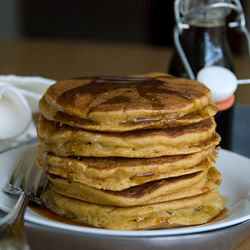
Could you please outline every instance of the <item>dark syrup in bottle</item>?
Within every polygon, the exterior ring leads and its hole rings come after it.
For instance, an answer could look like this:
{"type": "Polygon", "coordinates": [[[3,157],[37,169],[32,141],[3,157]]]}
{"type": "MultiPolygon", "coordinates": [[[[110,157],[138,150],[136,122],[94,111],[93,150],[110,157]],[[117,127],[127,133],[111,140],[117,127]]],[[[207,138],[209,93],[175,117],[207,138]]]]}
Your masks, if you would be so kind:
{"type": "MultiPolygon", "coordinates": [[[[233,73],[235,70],[231,52],[227,39],[226,32],[226,28],[223,21],[218,22],[204,23],[204,24],[199,20],[197,27],[193,21],[188,30],[186,28],[180,36],[180,42],[184,51],[195,76],[199,70],[205,67],[215,65],[224,67],[230,69],[233,73]]],[[[234,106],[226,110],[218,112],[215,117],[217,125],[216,131],[221,135],[222,139],[220,144],[222,148],[231,150],[232,146],[232,133],[234,106]]],[[[175,50],[168,72],[171,74],[180,77],[188,78],[188,76],[177,52],[175,50]]]]}

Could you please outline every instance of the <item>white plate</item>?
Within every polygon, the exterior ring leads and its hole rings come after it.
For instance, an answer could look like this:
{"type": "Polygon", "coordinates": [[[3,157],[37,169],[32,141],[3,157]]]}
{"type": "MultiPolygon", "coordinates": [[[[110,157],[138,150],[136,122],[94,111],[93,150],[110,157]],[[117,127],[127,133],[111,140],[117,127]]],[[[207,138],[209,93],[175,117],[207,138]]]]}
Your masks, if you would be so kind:
{"type": "MultiPolygon", "coordinates": [[[[241,223],[250,219],[250,159],[222,149],[219,154],[219,159],[216,164],[216,166],[219,170],[221,172],[223,181],[219,188],[220,194],[230,200],[227,205],[228,212],[214,221],[204,225],[181,228],[175,228],[158,230],[138,231],[124,231],[90,228],[82,226],[75,226],[57,222],[46,219],[40,216],[27,207],[25,215],[25,220],[50,227],[67,230],[78,232],[102,235],[123,236],[158,236],[181,235],[186,234],[208,232],[208,231],[220,229],[241,223]]],[[[16,200],[16,196],[5,194],[3,190],[13,170],[26,148],[30,149],[30,154],[35,154],[36,145],[29,145],[31,146],[22,147],[0,154],[0,209],[7,212],[12,208],[16,200]]]]}

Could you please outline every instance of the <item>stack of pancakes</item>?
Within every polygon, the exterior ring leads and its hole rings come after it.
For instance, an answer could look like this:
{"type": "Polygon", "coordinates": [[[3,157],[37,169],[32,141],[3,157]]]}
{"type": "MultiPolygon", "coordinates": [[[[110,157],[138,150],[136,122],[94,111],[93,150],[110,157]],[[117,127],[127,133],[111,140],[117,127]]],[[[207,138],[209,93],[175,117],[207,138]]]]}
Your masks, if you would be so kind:
{"type": "Polygon", "coordinates": [[[198,81],[176,78],[170,75],[154,73],[152,74],[129,77],[104,77],[72,79],[58,82],[50,87],[39,102],[39,106],[41,113],[37,128],[39,143],[37,150],[37,160],[38,166],[46,171],[49,181],[49,186],[43,196],[45,206],[55,213],[76,222],[102,228],[124,230],[148,229],[202,224],[206,223],[216,216],[224,209],[225,205],[217,189],[222,179],[217,169],[213,166],[217,159],[218,147],[221,138],[216,132],[216,124],[213,117],[217,111],[217,107],[211,100],[211,91],[204,85],[198,81]]]}

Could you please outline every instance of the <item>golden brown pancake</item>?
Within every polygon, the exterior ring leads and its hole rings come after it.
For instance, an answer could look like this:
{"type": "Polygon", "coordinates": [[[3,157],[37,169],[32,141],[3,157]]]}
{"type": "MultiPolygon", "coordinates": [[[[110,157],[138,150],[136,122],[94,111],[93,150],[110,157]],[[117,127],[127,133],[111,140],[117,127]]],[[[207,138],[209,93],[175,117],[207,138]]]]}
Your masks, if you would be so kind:
{"type": "Polygon", "coordinates": [[[119,133],[99,132],[77,129],[66,125],[56,126],[55,122],[48,120],[41,115],[37,127],[38,137],[40,145],[48,151],[60,156],[79,156],[108,157],[149,158],[167,155],[177,155],[194,153],[219,144],[220,136],[215,132],[216,124],[213,117],[194,124],[185,126],[165,129],[139,130],[119,133]]]}
{"type": "Polygon", "coordinates": [[[66,218],[81,224],[86,224],[97,227],[102,228],[120,230],[131,230],[152,229],[179,226],[189,226],[207,223],[219,214],[225,208],[225,203],[221,197],[217,189],[212,190],[196,196],[170,201],[142,206],[127,207],[107,206],[82,201],[64,196],[47,189],[43,196],[43,200],[47,208],[58,215],[66,217],[66,218]]]}
{"type": "Polygon", "coordinates": [[[218,144],[221,138],[216,132],[216,125],[214,116],[218,110],[216,104],[211,101],[211,91],[203,84],[195,80],[182,79],[161,73],[150,74],[127,77],[95,77],[72,79],[58,82],[49,87],[39,103],[41,113],[37,127],[38,140],[40,145],[37,149],[37,159],[38,166],[46,171],[49,179],[49,186],[43,196],[44,205],[55,213],[76,222],[96,227],[119,230],[134,230],[196,225],[206,223],[215,217],[224,209],[225,205],[217,189],[222,179],[220,174],[216,168],[211,166],[217,161],[218,144]]]}
{"type": "Polygon", "coordinates": [[[78,127],[90,130],[115,132],[135,130],[136,129],[164,128],[187,125],[193,123],[199,122],[216,114],[217,110],[217,106],[211,101],[211,91],[203,84],[194,80],[176,78],[170,75],[155,73],[133,77],[104,77],[82,78],[60,81],[50,87],[38,104],[41,112],[47,119],[59,122],[63,124],[67,124],[73,127],[78,127]]]}
{"type": "Polygon", "coordinates": [[[59,157],[47,152],[39,145],[37,148],[37,163],[39,167],[43,169],[48,173],[61,176],[71,182],[78,182],[95,188],[107,190],[112,190],[116,191],[138,185],[155,180],[172,177],[180,176],[205,170],[212,166],[217,161],[217,150],[212,147],[197,153],[186,155],[168,156],[164,157],[136,159],[132,158],[122,158],[114,157],[108,158],[78,157],[59,157]]]}
{"type": "Polygon", "coordinates": [[[208,169],[191,174],[169,178],[158,181],[154,181],[120,191],[108,191],[89,187],[86,185],[75,182],[68,183],[66,179],[52,175],[47,176],[51,182],[50,186],[51,190],[62,195],[80,200],[103,205],[122,206],[136,206],[140,205],[151,204],[184,198],[198,195],[216,188],[220,185],[222,179],[220,174],[214,166],[208,169]]]}

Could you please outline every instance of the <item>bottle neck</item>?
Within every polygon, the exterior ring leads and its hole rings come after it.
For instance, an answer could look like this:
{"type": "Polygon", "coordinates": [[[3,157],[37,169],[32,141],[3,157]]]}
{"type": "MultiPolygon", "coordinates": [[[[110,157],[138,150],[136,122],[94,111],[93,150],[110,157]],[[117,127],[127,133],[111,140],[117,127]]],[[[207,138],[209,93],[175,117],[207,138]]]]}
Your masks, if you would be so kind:
{"type": "Polygon", "coordinates": [[[187,20],[186,19],[185,23],[191,26],[205,28],[212,28],[221,27],[226,25],[226,21],[225,18],[209,19],[201,18],[199,19],[195,18],[191,18],[187,20]]]}
{"type": "Polygon", "coordinates": [[[212,48],[219,47],[228,46],[228,44],[226,32],[226,28],[224,25],[218,26],[198,26],[190,25],[189,29],[185,29],[180,37],[180,40],[182,44],[182,46],[190,46],[190,43],[195,44],[198,46],[206,45],[212,48]]]}

